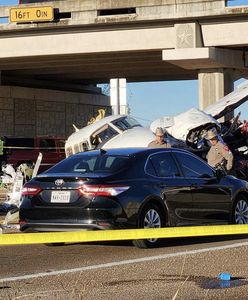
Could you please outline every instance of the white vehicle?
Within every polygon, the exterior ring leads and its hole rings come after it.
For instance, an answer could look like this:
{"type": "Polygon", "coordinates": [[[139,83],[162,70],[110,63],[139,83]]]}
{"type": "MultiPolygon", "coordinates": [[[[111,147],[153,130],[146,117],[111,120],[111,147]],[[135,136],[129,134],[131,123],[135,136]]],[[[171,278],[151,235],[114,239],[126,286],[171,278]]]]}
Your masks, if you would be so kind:
{"type": "Polygon", "coordinates": [[[99,148],[114,148],[137,147],[146,147],[154,138],[153,132],[149,129],[145,128],[140,124],[132,117],[128,115],[112,115],[96,121],[96,122],[78,130],[68,137],[65,146],[66,157],[79,152],[91,150],[99,148]]]}

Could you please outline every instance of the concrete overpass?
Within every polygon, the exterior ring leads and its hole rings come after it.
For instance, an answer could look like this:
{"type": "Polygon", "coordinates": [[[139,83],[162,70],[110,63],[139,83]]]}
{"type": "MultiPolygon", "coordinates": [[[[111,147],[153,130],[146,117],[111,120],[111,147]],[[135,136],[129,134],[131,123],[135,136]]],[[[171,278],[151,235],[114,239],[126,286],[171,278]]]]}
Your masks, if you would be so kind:
{"type": "MultiPolygon", "coordinates": [[[[77,91],[91,89],[88,85],[109,82],[109,78],[127,78],[128,82],[164,80],[199,79],[199,105],[201,109],[232,90],[234,80],[248,75],[248,59],[247,55],[248,37],[245,33],[248,29],[248,7],[226,7],[226,1],[221,0],[73,0],[66,1],[54,1],[44,3],[55,8],[55,20],[51,22],[22,24],[13,23],[0,25],[0,65],[2,85],[12,85],[62,89],[77,91]]],[[[0,8],[0,17],[7,17],[9,13],[9,7],[0,8]]],[[[19,6],[25,8],[44,5],[43,3],[19,6]]]]}

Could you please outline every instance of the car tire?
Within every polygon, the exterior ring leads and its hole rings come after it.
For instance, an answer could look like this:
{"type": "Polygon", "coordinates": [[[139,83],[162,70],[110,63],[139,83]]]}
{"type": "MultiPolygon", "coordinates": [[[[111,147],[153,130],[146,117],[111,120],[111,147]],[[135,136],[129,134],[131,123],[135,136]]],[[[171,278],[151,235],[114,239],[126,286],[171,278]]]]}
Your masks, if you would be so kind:
{"type": "Polygon", "coordinates": [[[240,195],[236,200],[233,207],[232,216],[232,223],[235,224],[248,224],[248,199],[246,196],[242,195],[240,195]]]}
{"type": "MultiPolygon", "coordinates": [[[[165,217],[162,211],[156,204],[150,203],[149,204],[145,206],[141,212],[138,222],[138,228],[160,228],[165,226],[165,217]]],[[[161,239],[141,239],[139,240],[134,240],[133,243],[136,247],[141,248],[154,248],[159,246],[161,242],[161,239]]]]}

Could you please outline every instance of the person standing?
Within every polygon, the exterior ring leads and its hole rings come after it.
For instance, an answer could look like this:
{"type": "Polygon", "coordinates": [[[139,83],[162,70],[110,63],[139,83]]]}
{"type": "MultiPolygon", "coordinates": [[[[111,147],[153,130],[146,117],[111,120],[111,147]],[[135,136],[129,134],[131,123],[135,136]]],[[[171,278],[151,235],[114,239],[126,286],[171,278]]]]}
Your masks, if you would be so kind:
{"type": "Polygon", "coordinates": [[[155,133],[156,139],[150,142],[148,145],[149,148],[171,148],[171,147],[170,143],[167,143],[164,138],[164,132],[162,128],[161,127],[157,127],[155,133]]]}
{"type": "Polygon", "coordinates": [[[209,165],[215,168],[219,166],[223,167],[228,171],[232,170],[233,164],[233,154],[225,143],[219,140],[216,130],[213,130],[213,129],[208,131],[207,136],[206,138],[210,141],[211,145],[210,149],[207,155],[207,161],[209,165]]]}

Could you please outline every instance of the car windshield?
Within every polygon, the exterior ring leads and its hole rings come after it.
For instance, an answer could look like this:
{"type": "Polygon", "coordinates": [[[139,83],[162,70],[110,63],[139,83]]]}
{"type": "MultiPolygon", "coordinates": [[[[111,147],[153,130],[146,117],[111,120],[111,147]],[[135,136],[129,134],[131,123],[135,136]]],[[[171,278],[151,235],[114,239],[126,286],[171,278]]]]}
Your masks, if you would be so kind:
{"type": "Polygon", "coordinates": [[[70,157],[51,168],[45,174],[54,173],[113,173],[120,170],[124,168],[128,163],[129,158],[125,156],[120,156],[101,154],[90,154],[88,153],[84,155],[75,155],[70,157]]]}
{"type": "Polygon", "coordinates": [[[130,129],[134,127],[142,127],[136,120],[131,117],[127,116],[125,117],[124,117],[120,119],[113,121],[112,120],[112,124],[119,128],[120,130],[124,131],[128,129],[130,129]]]}

